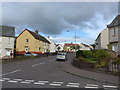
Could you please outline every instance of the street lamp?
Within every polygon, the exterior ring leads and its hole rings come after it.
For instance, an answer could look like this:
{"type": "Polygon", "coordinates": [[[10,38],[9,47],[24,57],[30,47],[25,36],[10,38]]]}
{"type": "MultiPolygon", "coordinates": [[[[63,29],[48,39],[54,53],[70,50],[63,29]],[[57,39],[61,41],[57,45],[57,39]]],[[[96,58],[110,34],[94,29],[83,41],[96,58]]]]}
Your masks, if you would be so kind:
{"type": "MultiPolygon", "coordinates": [[[[76,56],[76,48],[77,50],[76,45],[76,29],[75,32],[75,58],[76,56]]],[[[68,29],[65,31],[69,32],[71,30],[68,29]]]]}

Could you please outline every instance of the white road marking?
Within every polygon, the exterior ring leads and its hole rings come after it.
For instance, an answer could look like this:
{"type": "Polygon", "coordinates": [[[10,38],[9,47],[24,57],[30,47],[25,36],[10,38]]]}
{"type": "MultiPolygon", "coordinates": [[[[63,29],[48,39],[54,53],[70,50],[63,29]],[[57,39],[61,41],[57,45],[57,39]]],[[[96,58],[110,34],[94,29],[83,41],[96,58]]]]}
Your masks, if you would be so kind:
{"type": "Polygon", "coordinates": [[[10,80],[10,78],[1,78],[4,80],[10,80]]]}
{"type": "Polygon", "coordinates": [[[15,73],[20,71],[22,70],[17,70],[7,73],[0,75],[1,76],[5,76],[6,75],[15,73]]]}
{"type": "Polygon", "coordinates": [[[11,80],[7,82],[17,83],[19,81],[15,81],[11,80]]]}
{"type": "Polygon", "coordinates": [[[1,82],[6,80],[0,79],[0,83],[1,82]]]}
{"type": "Polygon", "coordinates": [[[34,80],[24,80],[27,82],[34,82],[34,80]]]}
{"type": "Polygon", "coordinates": [[[98,85],[91,84],[87,84],[87,86],[96,87],[98,87],[98,85]]]}
{"type": "Polygon", "coordinates": [[[40,83],[48,83],[50,81],[37,81],[40,83]]]}
{"type": "Polygon", "coordinates": [[[21,83],[25,84],[29,84],[31,82],[22,81],[21,83]]]}
{"type": "Polygon", "coordinates": [[[22,81],[22,79],[13,79],[17,81],[22,81]]]}
{"type": "Polygon", "coordinates": [[[107,85],[103,85],[103,87],[108,88],[118,88],[118,86],[113,86],[107,85]]]}
{"type": "Polygon", "coordinates": [[[52,83],[63,84],[63,82],[62,82],[54,82],[52,83]]]}
{"type": "Polygon", "coordinates": [[[75,85],[79,85],[79,83],[67,83],[70,84],[75,85]]]}
{"type": "Polygon", "coordinates": [[[32,67],[34,67],[38,65],[44,64],[46,62],[42,62],[42,63],[32,65],[32,67]]]}
{"type": "Polygon", "coordinates": [[[90,84],[86,84],[88,85],[84,87],[87,88],[95,88],[93,89],[98,88],[98,85],[90,84]]]}
{"type": "Polygon", "coordinates": [[[43,85],[46,83],[34,82],[34,84],[37,84],[40,85],[38,84],[43,85]]]}
{"type": "Polygon", "coordinates": [[[80,86],[74,85],[65,85],[68,87],[78,87],[80,86]]]}
{"type": "Polygon", "coordinates": [[[95,89],[99,88],[97,87],[85,86],[85,88],[97,88],[95,89]]]}
{"type": "Polygon", "coordinates": [[[61,84],[56,84],[52,83],[49,85],[56,86],[61,86],[61,84]]]}
{"type": "Polygon", "coordinates": [[[55,60],[53,60],[48,61],[51,62],[55,60]]]}

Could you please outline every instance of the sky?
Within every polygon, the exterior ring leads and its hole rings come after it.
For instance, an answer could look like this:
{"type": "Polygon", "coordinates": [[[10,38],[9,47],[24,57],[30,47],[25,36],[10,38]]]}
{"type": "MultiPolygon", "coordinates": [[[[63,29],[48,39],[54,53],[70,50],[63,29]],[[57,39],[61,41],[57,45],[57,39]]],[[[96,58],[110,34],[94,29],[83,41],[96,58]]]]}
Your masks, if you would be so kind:
{"type": "Polygon", "coordinates": [[[49,36],[51,40],[52,40],[56,43],[68,43],[72,42],[75,43],[75,31],[76,33],[76,43],[83,43],[90,44],[94,43],[95,40],[97,36],[101,31],[105,29],[107,25],[111,23],[111,22],[115,17],[118,13],[118,3],[116,2],[3,2],[2,5],[2,14],[2,25],[6,25],[15,27],[16,29],[16,36],[17,36],[26,28],[32,31],[38,30],[40,35],[45,36],[45,37],[49,36]]]}

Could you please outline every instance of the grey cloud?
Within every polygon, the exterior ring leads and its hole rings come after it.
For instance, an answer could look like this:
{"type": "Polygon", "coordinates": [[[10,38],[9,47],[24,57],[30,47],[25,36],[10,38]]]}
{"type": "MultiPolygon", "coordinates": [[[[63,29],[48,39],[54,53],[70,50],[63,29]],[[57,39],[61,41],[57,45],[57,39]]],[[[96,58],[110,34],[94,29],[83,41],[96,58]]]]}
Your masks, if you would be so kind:
{"type": "Polygon", "coordinates": [[[2,17],[3,23],[4,25],[8,25],[15,26],[17,30],[16,32],[19,33],[24,29],[26,28],[30,28],[34,30],[36,30],[36,29],[45,34],[55,35],[60,34],[63,30],[68,29],[72,29],[76,28],[73,26],[77,26],[81,28],[82,30],[85,27],[93,29],[96,29],[100,27],[95,21],[99,21],[99,18],[93,18],[97,15],[96,14],[103,16],[103,20],[107,21],[111,18],[117,14],[117,3],[94,3],[90,2],[88,3],[84,3],[80,2],[74,3],[53,3],[52,2],[46,3],[39,2],[35,3],[27,2],[15,3],[15,2],[13,3],[3,3],[2,10],[2,17]],[[87,22],[92,23],[90,24],[95,26],[90,26],[85,23],[87,22]],[[93,19],[95,20],[92,20],[93,19]]]}

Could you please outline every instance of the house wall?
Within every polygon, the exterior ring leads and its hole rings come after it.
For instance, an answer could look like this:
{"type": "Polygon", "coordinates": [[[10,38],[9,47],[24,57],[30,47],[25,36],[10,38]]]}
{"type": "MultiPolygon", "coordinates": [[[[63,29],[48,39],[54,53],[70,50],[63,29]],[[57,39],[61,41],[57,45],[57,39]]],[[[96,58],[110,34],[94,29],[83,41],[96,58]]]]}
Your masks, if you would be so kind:
{"type": "Polygon", "coordinates": [[[97,39],[95,43],[96,43],[96,45],[95,49],[101,49],[101,34],[97,39]]]}
{"type": "Polygon", "coordinates": [[[90,50],[90,48],[88,47],[86,47],[82,44],[80,44],[80,50],[90,50]]]}
{"type": "Polygon", "coordinates": [[[4,58],[6,56],[10,56],[10,55],[11,50],[13,54],[14,52],[14,44],[15,38],[11,37],[5,37],[1,36],[0,39],[0,58],[4,58]]]}
{"type": "Polygon", "coordinates": [[[116,26],[114,27],[109,28],[109,37],[110,39],[109,40],[112,45],[112,50],[116,52],[118,52],[118,28],[120,27],[116,26]]]}
{"type": "Polygon", "coordinates": [[[118,28],[118,55],[120,58],[120,25],[118,28]]]}
{"type": "Polygon", "coordinates": [[[114,42],[118,41],[118,26],[115,27],[113,27],[109,28],[109,33],[110,37],[109,35],[110,40],[109,38],[110,42],[114,42]],[[115,35],[114,32],[114,28],[115,30],[115,35]]]}
{"type": "Polygon", "coordinates": [[[56,47],[55,43],[50,40],[51,39],[46,37],[46,39],[50,42],[49,47],[49,49],[51,53],[55,53],[56,51],[56,47]]]}
{"type": "Polygon", "coordinates": [[[101,33],[101,47],[99,48],[104,49],[108,49],[107,45],[109,44],[109,35],[108,28],[104,29],[101,33]]]}
{"type": "Polygon", "coordinates": [[[37,52],[42,53],[43,51],[44,46],[43,48],[43,42],[34,38],[27,30],[25,31],[17,38],[16,43],[16,51],[20,52],[24,51],[25,53],[25,47],[29,46],[27,47],[29,47],[29,52],[35,52],[36,53],[37,52]],[[28,41],[30,42],[26,43],[26,39],[30,40],[28,41]],[[40,51],[39,49],[40,47],[40,51]]]}

